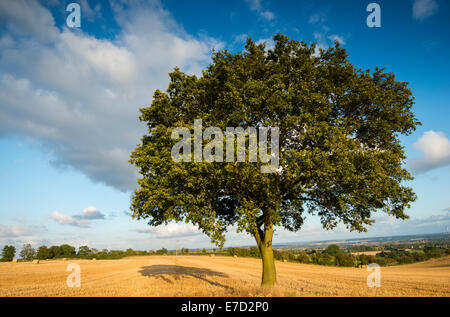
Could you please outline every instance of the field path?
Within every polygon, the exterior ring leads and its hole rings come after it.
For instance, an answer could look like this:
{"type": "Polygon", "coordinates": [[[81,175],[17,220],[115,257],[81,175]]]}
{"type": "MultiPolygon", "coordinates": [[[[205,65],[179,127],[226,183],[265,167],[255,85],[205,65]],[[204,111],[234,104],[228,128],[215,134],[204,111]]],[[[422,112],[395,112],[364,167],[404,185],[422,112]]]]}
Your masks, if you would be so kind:
{"type": "Polygon", "coordinates": [[[293,263],[277,262],[278,286],[268,290],[262,290],[259,286],[261,275],[261,263],[259,259],[247,258],[195,256],[147,256],[145,257],[132,257],[119,260],[73,260],[65,261],[59,260],[43,261],[39,264],[27,263],[0,263],[0,296],[445,296],[450,297],[450,257],[441,258],[415,264],[381,268],[381,287],[369,288],[366,283],[367,276],[371,274],[364,269],[331,267],[293,263]],[[81,288],[69,288],[65,282],[70,273],[66,269],[69,263],[78,263],[81,268],[81,288]]]}

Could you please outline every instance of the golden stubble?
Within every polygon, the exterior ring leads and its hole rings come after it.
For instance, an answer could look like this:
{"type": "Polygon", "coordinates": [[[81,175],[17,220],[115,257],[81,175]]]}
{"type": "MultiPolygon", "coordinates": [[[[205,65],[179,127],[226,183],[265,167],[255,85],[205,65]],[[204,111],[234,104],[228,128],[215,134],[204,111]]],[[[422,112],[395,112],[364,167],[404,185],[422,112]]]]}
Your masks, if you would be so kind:
{"type": "Polygon", "coordinates": [[[276,262],[278,284],[274,288],[263,289],[259,286],[261,277],[261,259],[247,258],[192,256],[147,256],[145,257],[133,257],[117,260],[53,260],[41,261],[40,265],[29,262],[9,263],[0,263],[0,296],[187,296],[365,296],[450,296],[450,256],[415,264],[389,267],[381,267],[381,287],[368,288],[366,281],[369,274],[366,269],[331,267],[305,264],[276,262]],[[78,263],[81,269],[81,287],[69,288],[65,282],[70,273],[66,269],[69,263],[78,263]]]}

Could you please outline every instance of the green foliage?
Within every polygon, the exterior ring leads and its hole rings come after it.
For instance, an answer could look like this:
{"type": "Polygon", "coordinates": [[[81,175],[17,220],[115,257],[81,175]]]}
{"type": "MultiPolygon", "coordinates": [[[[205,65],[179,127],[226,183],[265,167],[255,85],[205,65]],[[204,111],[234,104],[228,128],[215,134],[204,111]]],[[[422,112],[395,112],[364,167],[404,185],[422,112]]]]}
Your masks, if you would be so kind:
{"type": "Polygon", "coordinates": [[[51,246],[49,249],[50,254],[50,258],[58,258],[62,256],[62,251],[60,247],[58,246],[51,246]]]}
{"type": "Polygon", "coordinates": [[[311,259],[309,255],[305,252],[300,252],[297,256],[297,261],[301,263],[311,263],[312,260],[311,259]]]}
{"type": "Polygon", "coordinates": [[[34,248],[29,244],[25,244],[22,249],[20,253],[20,256],[23,260],[30,261],[34,259],[36,255],[36,252],[34,248]]]}
{"type": "Polygon", "coordinates": [[[369,258],[368,256],[364,254],[361,254],[357,256],[357,260],[358,260],[360,264],[364,265],[368,265],[370,262],[369,263],[369,258]]]}
{"type": "Polygon", "coordinates": [[[317,264],[322,265],[333,265],[334,263],[334,257],[331,255],[327,253],[320,253],[317,257],[317,264]]]}
{"type": "Polygon", "coordinates": [[[351,246],[347,247],[347,251],[352,252],[357,252],[374,251],[378,251],[379,247],[373,246],[368,246],[362,245],[360,246],[351,246]]]}
{"type": "Polygon", "coordinates": [[[2,250],[2,255],[1,260],[4,261],[12,261],[15,255],[16,250],[14,246],[10,245],[5,245],[2,250]]]}
{"type": "Polygon", "coordinates": [[[351,254],[345,253],[339,253],[335,255],[334,264],[337,266],[351,267],[355,266],[355,256],[354,258],[351,254]]]}
{"type": "Polygon", "coordinates": [[[250,256],[257,257],[261,257],[261,253],[259,248],[253,246],[249,248],[249,252],[250,256]]]}
{"type": "Polygon", "coordinates": [[[417,251],[408,251],[401,249],[397,249],[391,246],[386,247],[387,250],[377,254],[377,256],[370,259],[378,264],[383,266],[387,265],[402,264],[407,264],[421,261],[425,261],[434,258],[438,258],[447,255],[449,249],[432,245],[433,246],[425,246],[423,252],[417,251]]]}
{"type": "Polygon", "coordinates": [[[40,246],[38,249],[37,253],[36,255],[37,259],[42,260],[51,258],[51,254],[49,248],[48,248],[45,246],[40,246]]]}
{"type": "Polygon", "coordinates": [[[61,253],[60,255],[67,258],[75,257],[76,255],[76,251],[75,247],[71,246],[67,244],[64,244],[59,246],[60,252],[61,253]]]}
{"type": "MultiPolygon", "coordinates": [[[[407,83],[396,81],[394,75],[378,68],[373,71],[358,69],[347,60],[347,53],[338,43],[326,50],[316,50],[316,45],[292,40],[281,34],[273,36],[275,46],[267,51],[264,44],[258,45],[249,37],[244,51],[233,54],[226,50],[214,52],[211,63],[200,77],[186,75],[177,68],[170,74],[170,84],[165,92],[156,89],[151,106],[141,109],[140,119],[147,124],[148,131],[131,155],[130,162],[138,168],[141,175],[131,203],[134,218],[147,220],[149,225],[156,226],[174,221],[190,222],[197,226],[218,246],[223,247],[227,227],[235,225],[240,233],[244,231],[254,236],[261,253],[271,260],[262,262],[274,272],[272,242],[274,226],[281,226],[291,231],[297,231],[303,226],[306,212],[319,215],[324,228],[333,230],[340,221],[351,230],[366,231],[374,212],[381,210],[400,219],[408,218],[404,211],[416,197],[411,188],[403,184],[413,178],[403,166],[405,158],[404,150],[399,141],[399,134],[409,135],[419,123],[412,111],[414,99],[407,83]],[[229,127],[278,127],[280,132],[279,147],[281,171],[274,173],[261,173],[261,162],[197,162],[193,163],[175,162],[171,156],[171,148],[177,140],[172,140],[171,133],[175,127],[183,126],[192,131],[194,119],[203,119],[203,127],[217,127],[224,131],[229,127]]],[[[327,264],[332,256],[328,254],[317,260],[327,264]]]]}
{"type": "Polygon", "coordinates": [[[90,248],[87,246],[80,246],[78,249],[78,254],[77,252],[78,257],[87,257],[91,252],[90,248]]]}
{"type": "Polygon", "coordinates": [[[333,245],[329,245],[326,249],[326,250],[324,251],[330,255],[336,256],[337,255],[341,253],[341,251],[338,245],[335,244],[331,244],[333,245]]]}
{"type": "Polygon", "coordinates": [[[173,221],[182,221],[194,223],[218,245],[223,245],[226,228],[232,224],[254,236],[258,243],[271,234],[272,225],[282,226],[293,231],[299,230],[303,224],[305,210],[319,215],[325,229],[333,229],[340,220],[351,230],[365,231],[373,213],[381,209],[401,220],[409,217],[403,212],[416,197],[411,188],[404,186],[403,181],[412,179],[410,173],[403,168],[404,151],[397,137],[401,134],[409,135],[419,123],[412,112],[413,97],[405,82],[397,82],[393,74],[377,68],[372,72],[358,69],[348,61],[346,52],[338,43],[316,55],[316,46],[291,40],[282,34],[274,35],[275,47],[270,51],[248,39],[244,52],[232,54],[227,51],[215,52],[211,63],[200,78],[184,74],[178,69],[169,74],[171,80],[167,92],[155,91],[151,106],[142,109],[140,119],[148,124],[148,132],[131,156],[130,162],[140,169],[139,189],[134,192],[131,208],[134,218],[148,220],[149,225],[156,226],[173,221]],[[280,173],[264,174],[260,172],[261,163],[177,163],[172,160],[170,151],[176,141],[171,139],[171,132],[177,125],[192,129],[193,119],[203,119],[203,126],[215,126],[225,131],[226,127],[276,126],[280,128],[280,165],[284,168],[280,173]]]}
{"type": "Polygon", "coordinates": [[[157,256],[158,255],[163,255],[168,254],[168,250],[165,248],[163,248],[156,251],[157,256]]]}

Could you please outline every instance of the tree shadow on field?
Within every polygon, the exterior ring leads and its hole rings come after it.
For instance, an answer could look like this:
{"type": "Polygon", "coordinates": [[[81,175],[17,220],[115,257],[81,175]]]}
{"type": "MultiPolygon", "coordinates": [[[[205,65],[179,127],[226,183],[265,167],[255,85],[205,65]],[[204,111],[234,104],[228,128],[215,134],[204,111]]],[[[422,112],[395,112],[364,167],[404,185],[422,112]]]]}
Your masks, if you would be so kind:
{"type": "Polygon", "coordinates": [[[201,280],[210,284],[210,285],[222,287],[226,289],[233,289],[230,287],[211,280],[206,277],[229,277],[228,275],[223,273],[204,268],[189,267],[176,265],[153,265],[141,267],[140,273],[144,276],[159,278],[173,285],[173,281],[167,278],[166,276],[171,276],[174,280],[178,280],[184,277],[193,277],[197,279],[201,280]]]}

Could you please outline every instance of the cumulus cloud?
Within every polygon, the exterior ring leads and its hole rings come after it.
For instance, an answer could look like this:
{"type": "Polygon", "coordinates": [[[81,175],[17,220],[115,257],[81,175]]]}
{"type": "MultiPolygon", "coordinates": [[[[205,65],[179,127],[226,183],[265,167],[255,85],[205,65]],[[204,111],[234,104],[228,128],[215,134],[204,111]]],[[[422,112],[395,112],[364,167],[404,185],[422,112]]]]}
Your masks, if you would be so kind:
{"type": "Polygon", "coordinates": [[[137,172],[128,162],[130,153],[145,132],[145,126],[138,120],[139,108],[150,104],[155,89],[166,89],[169,80],[168,73],[176,66],[191,74],[201,74],[201,69],[210,61],[210,51],[212,47],[220,48],[221,43],[205,36],[198,38],[187,35],[158,1],[144,2],[135,1],[126,5],[122,2],[111,1],[112,13],[120,29],[114,39],[99,39],[84,33],[82,29],[57,28],[50,11],[36,1],[19,0],[10,2],[0,2],[0,137],[12,133],[36,140],[53,155],[53,165],[59,167],[71,167],[85,174],[94,182],[101,182],[127,192],[136,186],[137,172]]]}
{"type": "Polygon", "coordinates": [[[9,244],[18,247],[28,243],[32,245],[37,245],[42,243],[46,241],[43,237],[47,231],[47,228],[43,225],[31,225],[27,223],[26,219],[22,219],[20,224],[14,225],[0,224],[0,244],[3,245],[9,244]]]}
{"type": "Polygon", "coordinates": [[[39,225],[15,225],[17,226],[0,224],[0,238],[13,238],[26,236],[30,236],[42,231],[46,230],[45,226],[39,225]]]}
{"type": "Polygon", "coordinates": [[[90,220],[99,219],[105,219],[105,215],[100,212],[95,206],[90,206],[88,207],[83,209],[81,215],[78,215],[74,216],[75,218],[82,219],[90,220]]]}
{"type": "Polygon", "coordinates": [[[50,216],[50,218],[54,220],[58,223],[64,225],[77,226],[75,227],[85,228],[89,227],[89,222],[85,219],[78,219],[75,217],[63,214],[56,210],[55,209],[50,216]]]}
{"type": "Polygon", "coordinates": [[[413,16],[415,19],[422,20],[431,16],[438,12],[438,5],[436,1],[437,0],[415,0],[413,4],[413,16]]]}
{"type": "Polygon", "coordinates": [[[139,233],[146,233],[151,234],[151,238],[166,239],[184,237],[193,236],[203,234],[198,228],[191,224],[180,224],[173,223],[163,226],[142,228],[134,230],[139,233]]]}
{"type": "Polygon", "coordinates": [[[413,144],[414,147],[423,153],[423,158],[410,159],[410,167],[414,173],[422,173],[433,169],[442,167],[450,165],[450,140],[441,132],[436,132],[431,130],[424,133],[424,134],[417,142],[413,144]]]}
{"type": "Polygon", "coordinates": [[[105,215],[100,212],[95,206],[90,206],[82,210],[81,214],[72,216],[64,214],[56,210],[51,213],[50,218],[54,220],[58,223],[64,225],[68,225],[82,228],[86,228],[90,226],[90,221],[93,220],[105,219],[105,215]]]}
{"type": "Polygon", "coordinates": [[[373,232],[385,235],[421,234],[426,233],[437,233],[444,232],[446,227],[450,224],[450,212],[434,214],[427,217],[417,218],[405,220],[396,219],[395,217],[384,214],[377,216],[373,232]]]}
{"type": "Polygon", "coordinates": [[[259,14],[263,19],[270,21],[274,19],[275,19],[275,15],[272,11],[263,9],[262,1],[260,0],[245,0],[249,5],[250,6],[250,10],[255,12],[259,14]]]}
{"type": "Polygon", "coordinates": [[[58,35],[58,29],[54,26],[55,22],[53,17],[49,11],[43,7],[35,0],[19,0],[15,1],[0,1],[0,25],[6,30],[6,34],[16,36],[24,36],[28,38],[34,38],[41,42],[49,42],[56,39],[58,35]]]}

